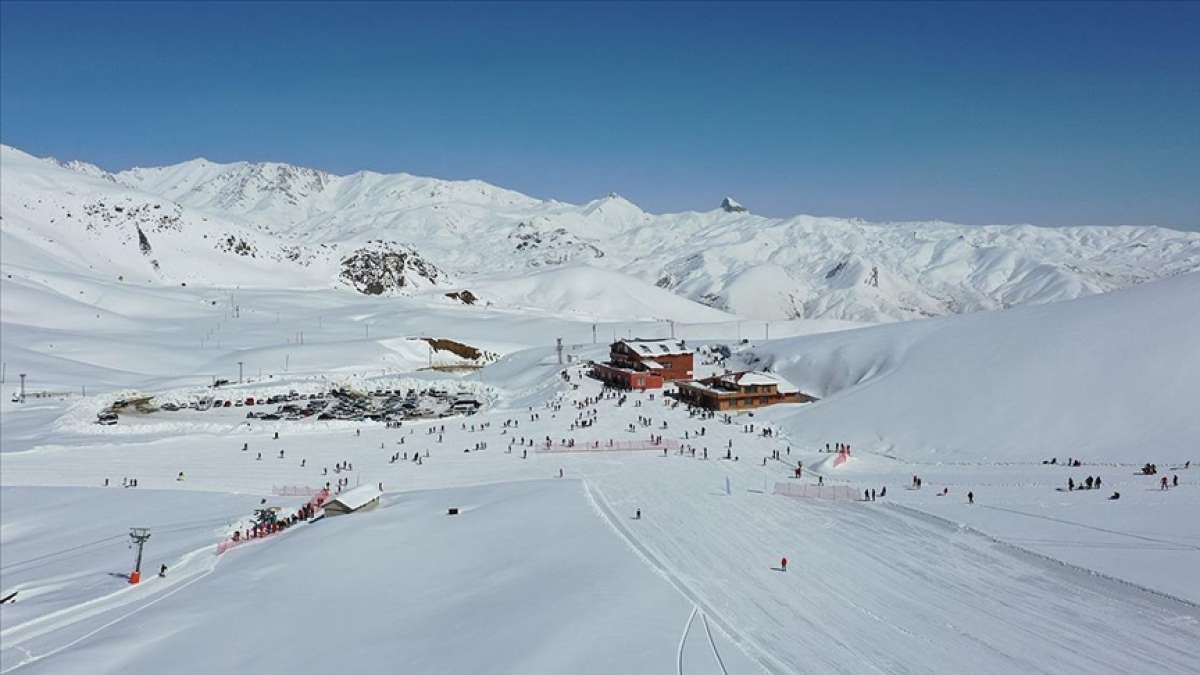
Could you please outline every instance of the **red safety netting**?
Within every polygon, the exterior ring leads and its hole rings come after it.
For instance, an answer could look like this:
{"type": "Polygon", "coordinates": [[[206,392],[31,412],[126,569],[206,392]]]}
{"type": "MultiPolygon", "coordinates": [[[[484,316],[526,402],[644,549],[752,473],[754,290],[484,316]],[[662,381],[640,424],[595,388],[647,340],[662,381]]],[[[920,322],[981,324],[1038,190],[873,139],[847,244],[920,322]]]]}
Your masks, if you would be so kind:
{"type": "Polygon", "coordinates": [[[846,500],[851,501],[858,498],[857,490],[845,485],[818,485],[812,484],[776,482],[774,488],[774,494],[800,498],[811,498],[833,500],[846,500]]]}

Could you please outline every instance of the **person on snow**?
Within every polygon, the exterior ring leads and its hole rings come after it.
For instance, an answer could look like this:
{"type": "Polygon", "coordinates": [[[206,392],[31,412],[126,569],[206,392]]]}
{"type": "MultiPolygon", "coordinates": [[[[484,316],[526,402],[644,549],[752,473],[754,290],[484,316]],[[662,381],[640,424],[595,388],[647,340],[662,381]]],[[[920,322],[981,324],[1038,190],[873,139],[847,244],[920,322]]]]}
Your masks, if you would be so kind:
{"type": "Polygon", "coordinates": [[[1173,487],[1178,487],[1179,483],[1178,474],[1174,474],[1172,479],[1172,483],[1173,487]]]}
{"type": "Polygon", "coordinates": [[[177,481],[183,481],[184,479],[184,472],[180,471],[177,476],[177,481]]]}
{"type": "Polygon", "coordinates": [[[275,430],[273,438],[276,440],[279,438],[279,434],[277,430],[276,432],[275,430]]]}
{"type": "Polygon", "coordinates": [[[968,492],[968,503],[970,504],[974,504],[974,497],[973,492],[968,492]]]}
{"type": "Polygon", "coordinates": [[[1114,491],[1114,493],[1107,499],[1112,500],[1119,500],[1120,498],[1120,493],[1116,491],[1114,491]]]}
{"type": "Polygon", "coordinates": [[[783,557],[781,560],[780,567],[781,571],[787,572],[787,567],[788,561],[786,557],[783,557]]]}
{"type": "Polygon", "coordinates": [[[642,513],[640,508],[637,508],[635,512],[635,520],[640,520],[641,518],[641,513],[642,513]]]}
{"type": "Polygon", "coordinates": [[[158,574],[159,577],[165,578],[167,570],[167,566],[165,564],[161,564],[160,570],[158,574]]]}
{"type": "Polygon", "coordinates": [[[1168,488],[1168,480],[1166,476],[1162,476],[1160,484],[1161,485],[1160,489],[1163,490],[1167,490],[1168,488]]]}

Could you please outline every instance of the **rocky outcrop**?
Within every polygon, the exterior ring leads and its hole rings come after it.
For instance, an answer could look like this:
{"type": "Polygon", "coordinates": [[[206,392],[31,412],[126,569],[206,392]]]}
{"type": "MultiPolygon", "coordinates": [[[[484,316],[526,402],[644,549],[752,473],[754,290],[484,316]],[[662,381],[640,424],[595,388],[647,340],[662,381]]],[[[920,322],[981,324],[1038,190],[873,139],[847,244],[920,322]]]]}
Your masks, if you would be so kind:
{"type": "Polygon", "coordinates": [[[748,209],[730,197],[725,197],[722,201],[720,207],[722,210],[728,213],[741,213],[748,212],[748,209]]]}
{"type": "Polygon", "coordinates": [[[376,241],[357,249],[341,260],[340,280],[361,293],[369,295],[393,295],[404,294],[420,287],[437,285],[445,276],[437,267],[425,260],[412,248],[391,242],[376,241]]]}

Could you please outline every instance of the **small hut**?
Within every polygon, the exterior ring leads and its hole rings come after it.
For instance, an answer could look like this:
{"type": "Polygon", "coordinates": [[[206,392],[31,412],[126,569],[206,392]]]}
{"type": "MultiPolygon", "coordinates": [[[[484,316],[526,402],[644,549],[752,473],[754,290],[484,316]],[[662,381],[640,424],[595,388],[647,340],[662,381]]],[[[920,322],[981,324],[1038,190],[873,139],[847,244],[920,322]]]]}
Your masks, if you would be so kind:
{"type": "Polygon", "coordinates": [[[324,505],[324,511],[327,516],[342,515],[360,511],[370,510],[379,504],[382,493],[375,484],[364,484],[331,497],[324,505]]]}

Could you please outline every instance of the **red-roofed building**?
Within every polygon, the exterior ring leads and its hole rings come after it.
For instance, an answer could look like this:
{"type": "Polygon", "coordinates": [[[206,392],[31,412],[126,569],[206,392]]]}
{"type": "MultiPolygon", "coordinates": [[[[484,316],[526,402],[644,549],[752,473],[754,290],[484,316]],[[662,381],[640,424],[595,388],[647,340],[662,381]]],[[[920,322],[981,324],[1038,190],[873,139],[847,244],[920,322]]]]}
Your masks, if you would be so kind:
{"type": "Polygon", "coordinates": [[[661,339],[657,340],[623,340],[612,343],[610,347],[610,362],[593,365],[593,376],[612,386],[631,389],[659,389],[666,381],[689,380],[693,377],[693,354],[682,340],[661,339]]]}

